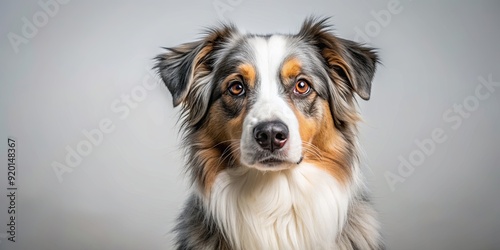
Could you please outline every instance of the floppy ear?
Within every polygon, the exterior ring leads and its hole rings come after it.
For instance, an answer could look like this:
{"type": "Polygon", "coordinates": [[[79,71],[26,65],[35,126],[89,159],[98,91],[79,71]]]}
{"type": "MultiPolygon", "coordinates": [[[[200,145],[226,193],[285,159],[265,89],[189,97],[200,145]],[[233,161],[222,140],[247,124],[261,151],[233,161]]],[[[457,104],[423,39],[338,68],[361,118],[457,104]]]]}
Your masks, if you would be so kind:
{"type": "Polygon", "coordinates": [[[156,63],[155,67],[172,95],[174,107],[186,101],[189,93],[194,84],[202,78],[210,73],[212,68],[212,64],[211,55],[219,44],[236,32],[235,28],[231,25],[223,25],[219,28],[211,29],[206,32],[205,38],[195,42],[187,43],[171,48],[164,48],[168,51],[155,57],[156,63]]]}
{"type": "Polygon", "coordinates": [[[325,60],[329,69],[334,71],[336,75],[346,81],[354,92],[356,92],[363,100],[369,100],[371,89],[371,83],[376,69],[376,65],[379,61],[374,49],[363,46],[355,42],[339,38],[330,33],[330,27],[325,23],[329,20],[327,18],[323,19],[308,18],[304,23],[299,33],[299,35],[308,40],[309,42],[318,47],[320,53],[325,60]]]}
{"type": "Polygon", "coordinates": [[[338,39],[344,48],[343,53],[344,60],[346,65],[342,69],[352,86],[354,91],[364,100],[369,100],[371,91],[372,80],[376,70],[376,66],[379,61],[377,55],[372,48],[365,47],[353,41],[342,39],[338,39]]]}
{"type": "Polygon", "coordinates": [[[202,53],[202,49],[205,45],[205,41],[196,41],[198,42],[186,43],[174,48],[165,48],[169,52],[156,56],[157,63],[155,67],[160,75],[164,83],[165,83],[173,98],[173,103],[174,107],[177,106],[185,100],[189,89],[192,84],[197,64],[203,60],[207,53],[202,53]]]}

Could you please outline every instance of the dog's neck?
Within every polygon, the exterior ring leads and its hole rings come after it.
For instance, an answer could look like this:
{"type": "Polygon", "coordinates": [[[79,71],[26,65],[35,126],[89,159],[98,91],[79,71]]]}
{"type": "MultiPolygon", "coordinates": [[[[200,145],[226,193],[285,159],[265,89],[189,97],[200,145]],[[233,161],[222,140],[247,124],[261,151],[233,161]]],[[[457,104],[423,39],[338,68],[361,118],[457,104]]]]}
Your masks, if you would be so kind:
{"type": "Polygon", "coordinates": [[[207,209],[223,232],[229,243],[235,249],[330,249],[335,248],[336,236],[341,230],[346,220],[350,192],[340,185],[335,178],[317,167],[306,163],[302,163],[290,170],[264,172],[243,167],[225,170],[219,174],[212,187],[209,197],[204,200],[207,209]]]}

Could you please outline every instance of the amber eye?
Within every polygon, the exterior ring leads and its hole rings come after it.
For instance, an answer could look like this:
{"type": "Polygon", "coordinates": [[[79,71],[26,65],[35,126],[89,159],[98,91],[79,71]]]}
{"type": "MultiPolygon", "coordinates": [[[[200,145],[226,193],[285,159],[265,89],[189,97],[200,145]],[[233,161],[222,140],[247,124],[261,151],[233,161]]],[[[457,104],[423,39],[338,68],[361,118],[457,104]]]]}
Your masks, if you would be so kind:
{"type": "Polygon", "coordinates": [[[236,96],[240,96],[245,94],[245,90],[243,84],[239,81],[234,81],[232,82],[231,82],[228,88],[228,91],[231,95],[236,96]]]}
{"type": "Polygon", "coordinates": [[[311,89],[310,85],[307,81],[303,80],[298,80],[295,85],[294,92],[296,94],[301,95],[305,95],[309,93],[311,89]]]}

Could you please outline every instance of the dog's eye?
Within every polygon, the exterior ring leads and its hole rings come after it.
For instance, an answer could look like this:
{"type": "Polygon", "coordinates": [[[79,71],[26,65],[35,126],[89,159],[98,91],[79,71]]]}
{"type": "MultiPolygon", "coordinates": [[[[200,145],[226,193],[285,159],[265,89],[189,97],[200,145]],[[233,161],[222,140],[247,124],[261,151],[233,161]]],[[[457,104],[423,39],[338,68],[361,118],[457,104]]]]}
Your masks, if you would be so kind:
{"type": "Polygon", "coordinates": [[[310,84],[305,80],[301,79],[296,82],[294,90],[294,93],[298,95],[305,95],[310,93],[311,89],[310,84]]]}
{"type": "Polygon", "coordinates": [[[245,90],[243,84],[239,81],[234,81],[232,82],[231,82],[228,88],[228,91],[231,95],[236,96],[241,96],[245,94],[245,90]]]}

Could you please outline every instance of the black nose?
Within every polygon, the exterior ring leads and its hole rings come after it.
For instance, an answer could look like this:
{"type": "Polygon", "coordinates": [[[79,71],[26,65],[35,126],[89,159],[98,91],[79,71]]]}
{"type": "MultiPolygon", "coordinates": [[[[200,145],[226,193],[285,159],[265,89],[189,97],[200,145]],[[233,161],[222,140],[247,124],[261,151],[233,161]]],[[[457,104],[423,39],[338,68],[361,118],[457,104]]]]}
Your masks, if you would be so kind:
{"type": "Polygon", "coordinates": [[[272,152],[283,147],[286,143],[289,133],[287,126],[283,122],[277,121],[272,121],[270,122],[266,122],[258,124],[254,129],[253,134],[256,141],[263,149],[268,150],[272,152]]]}

